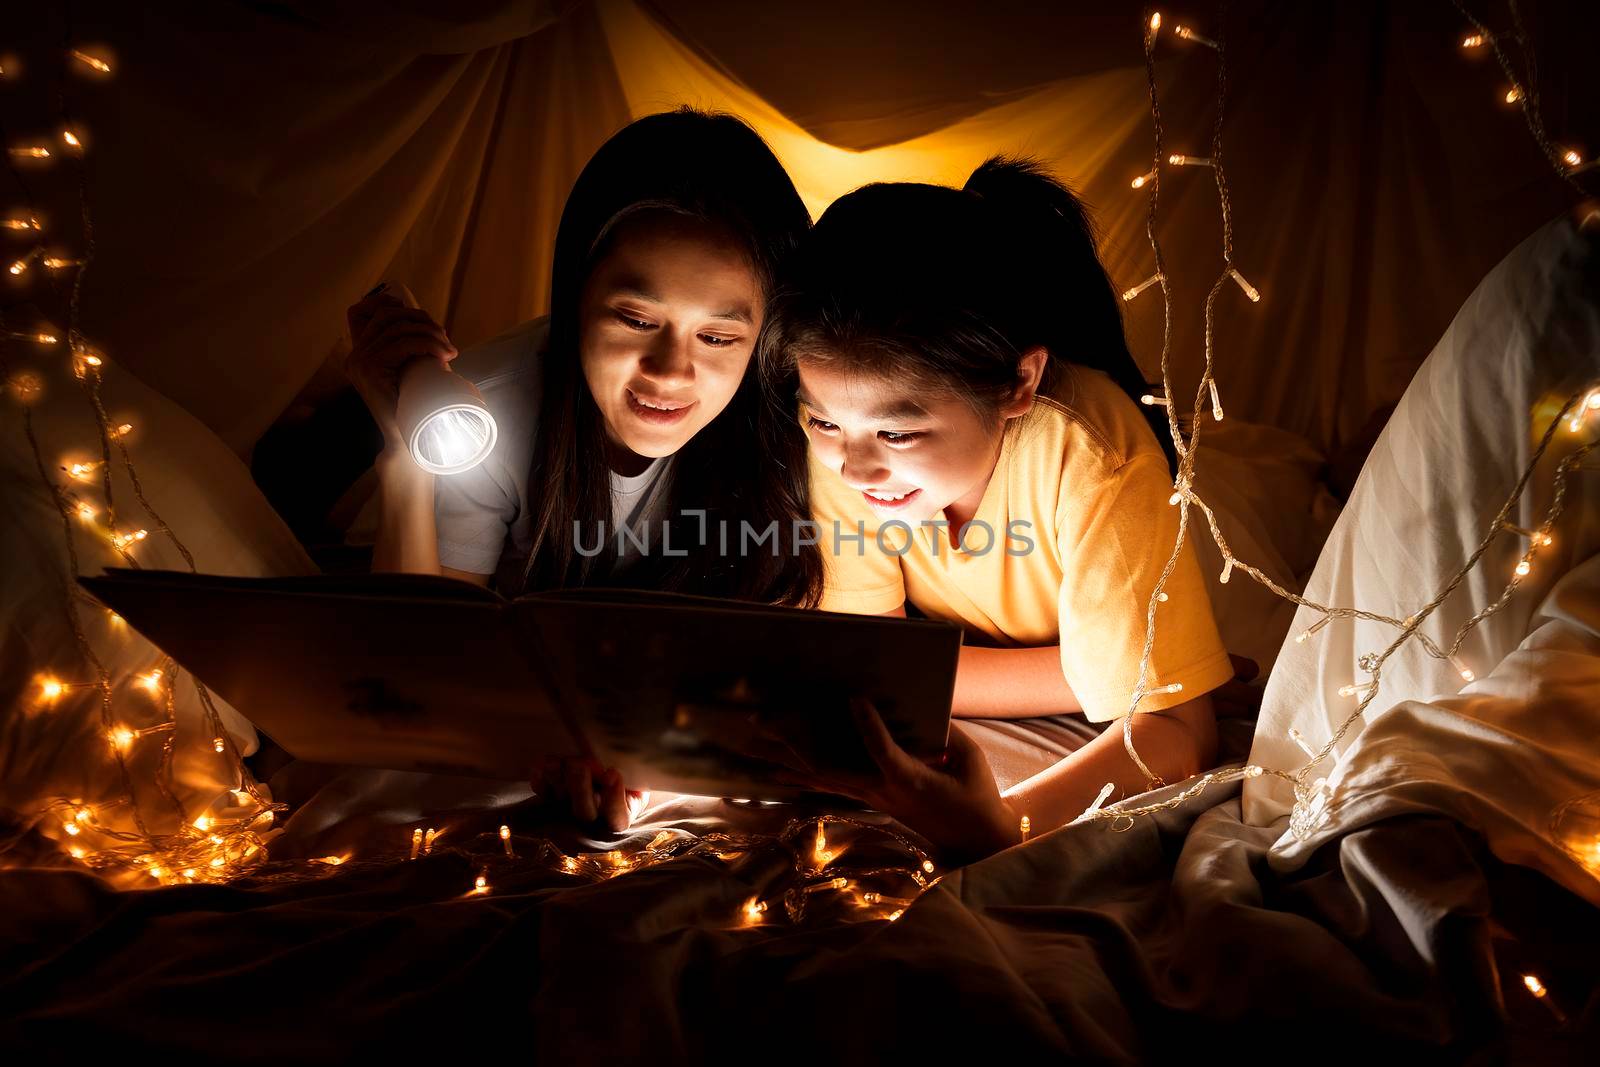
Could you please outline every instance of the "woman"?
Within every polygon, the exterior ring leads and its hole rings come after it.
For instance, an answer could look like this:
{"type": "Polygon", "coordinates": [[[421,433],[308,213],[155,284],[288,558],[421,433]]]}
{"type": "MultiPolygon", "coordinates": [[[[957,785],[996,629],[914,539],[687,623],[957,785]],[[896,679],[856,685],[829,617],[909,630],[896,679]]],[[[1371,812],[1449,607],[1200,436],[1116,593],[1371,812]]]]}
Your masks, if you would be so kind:
{"type": "MultiPolygon", "coordinates": [[[[349,310],[353,346],[347,370],[383,430],[385,446],[378,460],[381,516],[372,569],[443,574],[515,593],[598,584],[620,584],[793,605],[813,604],[820,589],[822,561],[792,533],[806,513],[805,443],[789,414],[771,408],[751,361],[777,267],[810,225],[808,213],[781,165],[755,132],[734,117],[682,110],[640,118],[611,138],[586,165],[568,198],[557,233],[549,318],[526,323],[460,356],[437,321],[380,288],[349,310]],[[405,362],[420,356],[450,364],[478,386],[500,429],[495,451],[480,467],[437,478],[412,461],[395,420],[398,374],[405,362]],[[704,533],[722,523],[778,527],[784,551],[728,557],[704,533]]],[[[566,765],[547,769],[540,791],[569,793],[575,814],[622,829],[629,820],[626,795],[614,770],[601,773],[596,802],[592,766],[566,765]]]]}

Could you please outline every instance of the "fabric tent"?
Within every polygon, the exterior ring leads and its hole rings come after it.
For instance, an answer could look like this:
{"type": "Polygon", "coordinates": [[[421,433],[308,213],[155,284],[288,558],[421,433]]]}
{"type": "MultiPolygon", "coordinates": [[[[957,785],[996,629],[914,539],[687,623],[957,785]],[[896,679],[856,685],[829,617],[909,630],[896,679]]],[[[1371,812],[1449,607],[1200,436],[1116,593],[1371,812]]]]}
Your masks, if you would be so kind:
{"type": "MultiPolygon", "coordinates": [[[[729,110],[749,120],[776,148],[815,214],[841,193],[872,179],[958,182],[992,152],[1035,154],[1074,182],[1095,209],[1113,282],[1132,286],[1154,270],[1143,232],[1146,198],[1128,180],[1149,169],[1153,147],[1140,42],[1144,12],[1130,3],[1038,5],[782,4],[758,11],[723,0],[426,3],[291,1],[277,4],[79,5],[70,31],[57,11],[22,26],[23,40],[102,42],[118,60],[110,90],[69,88],[66,105],[95,133],[86,161],[96,252],[83,289],[84,329],[112,358],[195,414],[244,457],[274,421],[325,402],[342,388],[343,308],[381,277],[403,278],[463,347],[546,309],[551,239],[570,182],[594,148],[631,117],[683,103],[729,110]]],[[[1516,109],[1497,102],[1505,79],[1492,59],[1457,47],[1464,20],[1450,4],[1281,5],[1252,0],[1227,11],[1228,91],[1224,156],[1235,205],[1235,262],[1265,296],[1258,306],[1229,291],[1218,319],[1219,373],[1228,412],[1295,431],[1327,451],[1356,436],[1375,411],[1392,402],[1474,281],[1515,242],[1571,198],[1537,151],[1516,109]]],[[[1177,167],[1164,183],[1160,229],[1176,288],[1174,365],[1181,390],[1198,380],[1200,305],[1219,264],[1218,200],[1209,170],[1177,167]]],[[[1581,5],[1548,5],[1533,24],[1552,136],[1596,128],[1593,70],[1579,54],[1597,19],[1581,5]]],[[[1167,150],[1206,154],[1214,118],[1216,52],[1167,33],[1156,46],[1167,150]]],[[[1154,375],[1161,328],[1160,296],[1151,290],[1126,312],[1135,353],[1154,375]]],[[[71,229],[78,213],[74,183],[33,179],[52,223],[71,229]]],[[[42,132],[25,84],[9,98],[8,135],[42,132]]],[[[66,294],[13,285],[12,296],[60,322],[66,294]]],[[[1199,7],[1166,15],[1217,35],[1218,14],[1199,7]]]]}

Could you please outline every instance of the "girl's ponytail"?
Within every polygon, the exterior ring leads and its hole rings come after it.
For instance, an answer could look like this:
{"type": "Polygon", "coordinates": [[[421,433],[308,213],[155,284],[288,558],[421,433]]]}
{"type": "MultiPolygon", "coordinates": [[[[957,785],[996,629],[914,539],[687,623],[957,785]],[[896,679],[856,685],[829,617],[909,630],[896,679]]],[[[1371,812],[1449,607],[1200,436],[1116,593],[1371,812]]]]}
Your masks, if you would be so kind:
{"type": "Polygon", "coordinates": [[[1015,296],[1014,338],[1023,345],[1043,344],[1055,359],[1103,371],[1140,407],[1175,472],[1176,455],[1163,408],[1142,406],[1139,398],[1150,390],[1126,343],[1118,297],[1098,257],[1095,230],[1082,202],[1061,182],[1050,176],[1037,161],[996,156],[982,163],[968,179],[963,189],[981,200],[1002,237],[1003,272],[1015,296]]]}

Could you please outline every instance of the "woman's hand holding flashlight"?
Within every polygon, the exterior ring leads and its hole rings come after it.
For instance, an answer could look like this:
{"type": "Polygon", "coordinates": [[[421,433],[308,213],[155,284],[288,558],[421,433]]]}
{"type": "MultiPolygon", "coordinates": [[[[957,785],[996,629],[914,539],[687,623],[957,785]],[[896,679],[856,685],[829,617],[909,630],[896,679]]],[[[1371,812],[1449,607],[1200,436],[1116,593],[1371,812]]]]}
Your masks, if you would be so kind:
{"type": "Polygon", "coordinates": [[[411,360],[419,357],[436,358],[445,367],[460,354],[442,327],[418,305],[406,287],[385,282],[346,310],[353,347],[345,363],[345,373],[362,397],[383,432],[386,453],[405,453],[407,446],[396,418],[401,371],[411,360]]]}

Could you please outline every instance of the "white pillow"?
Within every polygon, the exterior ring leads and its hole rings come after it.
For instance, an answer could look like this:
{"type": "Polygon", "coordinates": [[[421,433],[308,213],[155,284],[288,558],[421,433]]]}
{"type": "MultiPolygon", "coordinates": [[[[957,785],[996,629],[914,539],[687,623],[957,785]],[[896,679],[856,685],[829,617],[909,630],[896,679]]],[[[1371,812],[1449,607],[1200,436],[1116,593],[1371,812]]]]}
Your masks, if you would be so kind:
{"type": "MultiPolygon", "coordinates": [[[[64,609],[63,590],[72,591],[63,519],[44,486],[24,430],[22,411],[8,390],[0,429],[0,567],[0,817],[30,823],[48,798],[65,797],[93,806],[98,823],[123,832],[135,829],[107,738],[98,688],[68,689],[53,701],[42,699],[41,682],[47,676],[66,682],[93,681],[95,668],[81,657],[64,609]]],[[[243,463],[201,423],[109,361],[104,368],[102,394],[112,425],[132,424],[127,441],[146,499],[191,553],[201,572],[249,576],[315,573],[315,565],[257,489],[243,463]]],[[[99,439],[93,408],[61,345],[26,359],[7,353],[12,371],[37,374],[44,391],[32,410],[33,429],[51,477],[104,514],[98,469],[90,481],[75,482],[62,466],[100,459],[99,439]]],[[[113,720],[136,729],[163,721],[162,705],[134,679],[159,665],[163,657],[151,644],[80,594],[74,608],[89,644],[113,680],[113,720]]],[[[175,695],[176,728],[172,770],[173,792],[188,819],[212,807],[237,785],[227,756],[217,754],[192,678],[180,670],[175,695]]],[[[144,568],[188,569],[180,553],[143,510],[113,445],[113,497],[120,529],[149,531],[130,551],[144,568]]],[[[129,761],[140,811],[154,833],[173,833],[180,815],[156,785],[164,735],[157,733],[134,742],[129,761]]],[[[100,528],[74,518],[70,526],[82,575],[125,564],[100,528]]],[[[256,732],[238,713],[213,694],[227,730],[246,755],[256,749],[256,732]]],[[[40,827],[52,837],[63,837],[62,823],[47,818],[40,827]]],[[[105,842],[80,833],[77,842],[92,848],[105,842]]]]}
{"type": "MultiPolygon", "coordinates": [[[[1359,480],[1325,547],[1304,594],[1309,600],[1404,618],[1431,600],[1477,547],[1489,523],[1511,491],[1559,406],[1576,391],[1600,384],[1600,236],[1562,218],[1545,226],[1511,252],[1473,292],[1413,380],[1368,458],[1359,480]]],[[[1385,623],[1336,619],[1302,644],[1294,638],[1322,617],[1312,609],[1300,608],[1266,689],[1250,761],[1270,768],[1295,770],[1307,757],[1288,735],[1294,727],[1319,750],[1359,701],[1336,690],[1366,677],[1357,667],[1360,655],[1385,649],[1399,631],[1385,623]]],[[[1458,655],[1463,664],[1481,679],[1525,639],[1532,614],[1564,572],[1600,550],[1600,514],[1595,514],[1593,474],[1572,477],[1566,509],[1553,530],[1554,545],[1539,551],[1530,574],[1508,604],[1473,630],[1458,655]]],[[[1528,543],[1515,533],[1498,536],[1475,569],[1422,627],[1435,642],[1447,647],[1461,623],[1500,595],[1528,543]]],[[[1401,702],[1453,695],[1467,684],[1451,663],[1428,656],[1414,639],[1385,663],[1381,690],[1366,712],[1367,725],[1401,702]]],[[[1589,416],[1579,437],[1562,427],[1507,521],[1529,529],[1539,525],[1550,502],[1556,466],[1577,442],[1600,434],[1600,415],[1589,416]]],[[[1247,823],[1267,825],[1291,811],[1294,798],[1287,782],[1265,775],[1245,782],[1243,812],[1247,823]]],[[[1364,724],[1357,722],[1338,750],[1347,750],[1364,724]]],[[[1332,756],[1311,777],[1331,773],[1332,756]]]]}

